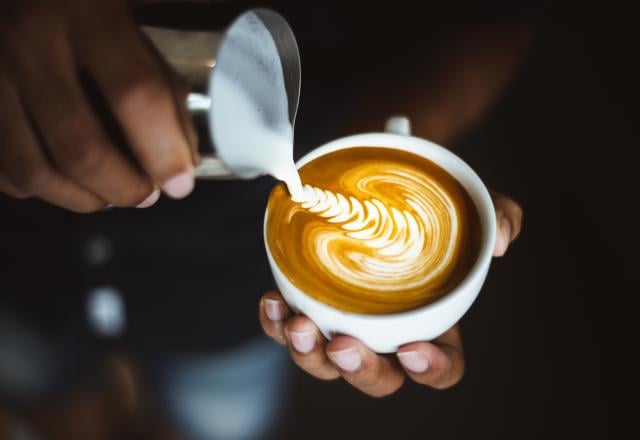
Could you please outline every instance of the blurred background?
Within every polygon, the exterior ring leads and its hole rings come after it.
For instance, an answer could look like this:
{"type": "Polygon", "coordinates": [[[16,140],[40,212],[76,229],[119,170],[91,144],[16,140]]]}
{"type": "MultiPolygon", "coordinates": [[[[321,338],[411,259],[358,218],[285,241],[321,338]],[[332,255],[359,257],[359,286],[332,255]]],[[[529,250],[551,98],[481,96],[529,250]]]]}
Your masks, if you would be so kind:
{"type": "MultiPolygon", "coordinates": [[[[296,157],[324,142],[350,132],[381,129],[386,114],[436,114],[447,95],[442,91],[468,89],[480,77],[508,71],[504,87],[495,86],[488,103],[450,129],[446,117],[456,118],[455,107],[432,119],[412,116],[416,134],[444,142],[470,164],[490,187],[513,197],[524,209],[524,232],[504,258],[495,260],[483,291],[461,323],[467,362],[465,378],[451,390],[436,391],[408,383],[395,395],[377,400],[363,395],[343,382],[322,382],[306,376],[287,359],[286,353],[258,336],[257,308],[260,295],[273,286],[263,249],[260,224],[272,178],[248,182],[202,182],[185,202],[165,200],[149,210],[119,210],[86,216],[72,215],[34,200],[16,202],[0,194],[0,439],[47,438],[254,438],[239,427],[254,410],[260,433],[267,438],[427,437],[439,439],[617,438],[614,405],[627,386],[622,336],[627,332],[620,312],[631,293],[631,264],[637,260],[635,242],[632,149],[636,146],[631,93],[637,79],[629,62],[638,52],[636,32],[626,12],[601,3],[598,8],[506,7],[497,4],[416,6],[399,4],[379,6],[355,3],[292,4],[277,2],[268,5],[286,16],[297,36],[302,58],[303,85],[296,131],[296,157]],[[456,53],[478,58],[472,65],[494,66],[477,75],[456,61],[456,53]],[[424,101],[402,101],[408,83],[424,101]],[[236,201],[231,214],[221,214],[219,209],[231,197],[236,201]],[[486,38],[496,49],[486,52],[477,43],[486,38]],[[229,428],[210,432],[205,426],[218,423],[229,428]]],[[[221,29],[239,12],[256,4],[242,1],[185,6],[163,5],[138,9],[136,17],[140,23],[187,28],[221,29]]]]}

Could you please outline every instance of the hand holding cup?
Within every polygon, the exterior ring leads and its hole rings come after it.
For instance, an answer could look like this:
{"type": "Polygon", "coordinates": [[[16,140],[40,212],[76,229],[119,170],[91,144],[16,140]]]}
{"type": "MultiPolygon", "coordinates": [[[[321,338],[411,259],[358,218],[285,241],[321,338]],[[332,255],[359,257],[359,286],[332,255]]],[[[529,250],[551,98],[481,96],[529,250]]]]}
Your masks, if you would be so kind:
{"type": "MultiPolygon", "coordinates": [[[[302,315],[295,315],[278,292],[272,291],[264,294],[260,301],[259,314],[261,325],[266,334],[278,343],[288,347],[292,360],[307,373],[321,380],[332,380],[342,377],[356,388],[369,395],[379,397],[390,394],[398,390],[407,376],[415,382],[436,389],[443,389],[453,386],[462,378],[466,367],[460,330],[457,324],[432,341],[421,341],[405,344],[394,354],[386,355],[376,354],[357,339],[343,334],[328,341],[310,319],[302,315]]],[[[522,209],[513,199],[494,192],[493,199],[498,227],[496,243],[493,252],[494,257],[502,257],[512,241],[519,237],[522,221],[522,209]]]]}
{"type": "Polygon", "coordinates": [[[493,256],[502,256],[521,230],[522,212],[517,203],[503,195],[490,193],[472,169],[450,151],[423,139],[396,132],[363,134],[336,140],[314,150],[297,163],[304,183],[326,184],[325,197],[319,204],[307,203],[282,215],[281,204],[290,202],[277,198],[278,188],[274,189],[265,220],[265,242],[270,263],[280,292],[266,292],[260,303],[260,320],[265,333],[280,343],[288,346],[293,360],[312,376],[327,380],[343,377],[361,391],[373,396],[383,396],[398,390],[407,374],[416,382],[436,388],[445,388],[459,382],[464,370],[464,359],[458,322],[474,301],[483,284],[493,256]],[[395,167],[392,156],[399,167],[379,179],[359,172],[361,163],[366,168],[369,156],[373,165],[386,162],[371,173],[387,174],[395,167]],[[343,166],[344,174],[333,176],[350,156],[333,153],[358,150],[366,152],[351,166],[343,166]],[[392,264],[410,264],[415,277],[406,279],[407,283],[395,281],[410,272],[392,264]],[[317,276],[322,270],[329,278],[337,274],[337,284],[317,276]],[[367,277],[377,271],[380,276],[379,285],[367,277]],[[355,207],[360,199],[365,208],[363,217],[355,207]],[[400,191],[395,191],[404,178],[408,184],[400,191]],[[318,221],[308,220],[311,214],[323,217],[318,221]],[[398,303],[397,298],[407,298],[406,304],[398,303]],[[294,244],[287,255],[287,241],[294,244]],[[413,159],[404,160],[402,154],[409,154],[413,159]],[[340,190],[349,204],[339,198],[340,190]],[[309,242],[316,242],[315,249],[309,248],[309,242]],[[371,147],[379,149],[380,154],[371,152],[371,147]],[[325,160],[323,167],[312,166],[325,160]],[[328,175],[331,182],[320,181],[328,175]],[[422,286],[414,292],[410,286],[422,286]],[[376,209],[381,215],[370,215],[376,209]],[[433,255],[433,246],[440,250],[433,255]],[[476,240],[478,246],[468,245],[476,240]]]}

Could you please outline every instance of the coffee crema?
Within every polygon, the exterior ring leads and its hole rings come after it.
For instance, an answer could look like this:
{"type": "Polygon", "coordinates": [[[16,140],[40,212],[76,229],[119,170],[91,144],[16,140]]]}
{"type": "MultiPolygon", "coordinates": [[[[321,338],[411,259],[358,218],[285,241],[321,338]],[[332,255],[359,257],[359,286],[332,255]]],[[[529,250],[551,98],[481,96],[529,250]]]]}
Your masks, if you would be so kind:
{"type": "Polygon", "coordinates": [[[268,206],[267,243],[278,266],[294,285],[315,299],[342,310],[366,314],[387,314],[413,309],[432,302],[449,292],[459,284],[469,272],[477,258],[480,246],[480,222],[478,212],[466,191],[451,175],[431,161],[415,154],[391,148],[355,147],[333,152],[315,159],[299,170],[306,196],[304,201],[294,202],[282,184],[277,185],[271,193],[268,206]]]}

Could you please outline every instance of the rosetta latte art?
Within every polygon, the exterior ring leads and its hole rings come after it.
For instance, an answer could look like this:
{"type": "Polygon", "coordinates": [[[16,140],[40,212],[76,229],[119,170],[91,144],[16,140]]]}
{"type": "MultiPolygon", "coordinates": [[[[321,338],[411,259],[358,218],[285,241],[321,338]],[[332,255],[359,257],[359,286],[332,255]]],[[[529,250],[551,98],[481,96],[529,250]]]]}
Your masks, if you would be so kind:
{"type": "Polygon", "coordinates": [[[277,185],[271,194],[268,208],[267,239],[272,256],[289,279],[304,292],[318,300],[347,311],[378,314],[409,310],[434,301],[454,288],[466,276],[478,254],[479,221],[474,206],[462,186],[450,175],[431,161],[404,151],[382,148],[357,147],[331,153],[314,160],[299,169],[305,192],[304,200],[293,201],[283,185],[277,185]]]}
{"type": "Polygon", "coordinates": [[[384,202],[374,196],[365,200],[306,185],[307,200],[300,206],[326,219],[328,223],[339,224],[339,228],[316,228],[311,233],[312,254],[328,275],[360,288],[379,291],[390,291],[425,286],[449,266],[454,256],[458,230],[457,210],[447,194],[437,183],[416,173],[398,170],[388,170],[382,175],[365,177],[358,184],[362,192],[374,194],[378,183],[396,186],[398,197],[384,202]]]}

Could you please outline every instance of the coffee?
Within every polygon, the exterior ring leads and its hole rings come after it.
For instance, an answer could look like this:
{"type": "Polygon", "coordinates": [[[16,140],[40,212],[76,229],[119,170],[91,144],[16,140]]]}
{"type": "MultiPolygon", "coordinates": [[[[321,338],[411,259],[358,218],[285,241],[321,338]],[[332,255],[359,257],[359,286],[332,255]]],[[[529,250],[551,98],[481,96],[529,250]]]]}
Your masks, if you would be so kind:
{"type": "Polygon", "coordinates": [[[431,161],[411,153],[391,148],[355,147],[333,152],[315,159],[299,170],[306,194],[304,202],[293,202],[283,184],[276,185],[270,196],[266,231],[269,248],[277,264],[292,283],[311,297],[341,310],[366,314],[387,314],[409,310],[431,303],[451,291],[466,277],[478,257],[480,246],[480,222],[477,210],[463,186],[443,169],[431,161]]]}

